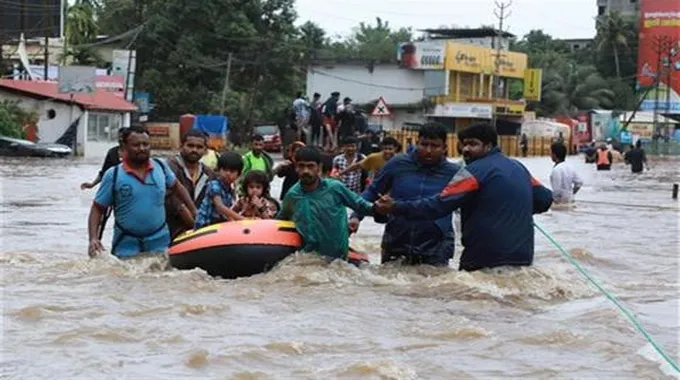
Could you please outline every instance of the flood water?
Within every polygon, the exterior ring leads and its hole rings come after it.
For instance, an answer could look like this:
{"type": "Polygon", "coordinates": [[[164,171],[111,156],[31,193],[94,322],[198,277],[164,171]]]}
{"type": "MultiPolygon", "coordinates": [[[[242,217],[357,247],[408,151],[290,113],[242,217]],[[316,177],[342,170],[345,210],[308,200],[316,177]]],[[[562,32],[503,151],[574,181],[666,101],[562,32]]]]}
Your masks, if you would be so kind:
{"type": "MultiPolygon", "coordinates": [[[[2,296],[2,352],[0,378],[12,379],[322,379],[613,378],[671,378],[671,373],[647,343],[611,303],[582,277],[537,231],[535,265],[530,268],[469,273],[456,271],[460,243],[451,269],[382,267],[375,265],[361,269],[342,263],[323,264],[313,257],[293,257],[268,274],[228,281],[211,278],[202,271],[159,271],[158,259],[121,262],[107,255],[92,260],[87,257],[86,220],[94,191],[79,191],[79,184],[96,176],[100,163],[77,160],[1,159],[0,164],[2,230],[0,248],[2,296]]],[[[576,208],[551,211],[535,219],[631,309],[672,358],[679,360],[679,217],[677,201],[671,201],[672,183],[679,182],[679,159],[656,160],[651,171],[635,177],[622,163],[611,172],[598,172],[575,157],[568,161],[586,180],[576,208]]],[[[377,265],[382,226],[366,220],[351,245],[371,253],[371,261],[377,265]]],[[[547,157],[522,160],[537,178],[546,183],[552,166],[547,157]]],[[[278,195],[280,183],[277,179],[273,194],[278,195]]],[[[110,233],[103,242],[110,248],[110,233]]]]}

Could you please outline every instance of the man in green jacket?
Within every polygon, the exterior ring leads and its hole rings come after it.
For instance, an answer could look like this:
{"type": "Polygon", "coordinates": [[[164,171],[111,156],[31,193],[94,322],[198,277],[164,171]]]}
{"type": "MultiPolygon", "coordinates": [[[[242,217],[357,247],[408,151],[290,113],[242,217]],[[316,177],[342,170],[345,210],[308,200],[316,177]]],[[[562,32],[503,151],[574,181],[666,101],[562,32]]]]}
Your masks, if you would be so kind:
{"type": "Polygon", "coordinates": [[[274,176],[273,170],[274,162],[271,156],[264,151],[264,139],[261,135],[257,134],[252,137],[251,146],[251,151],[247,152],[243,157],[244,165],[241,178],[245,178],[248,173],[253,170],[259,170],[266,173],[270,182],[274,176]]]}
{"type": "Polygon", "coordinates": [[[373,204],[365,200],[359,195],[351,191],[341,182],[333,179],[321,178],[321,154],[315,147],[303,147],[295,152],[295,165],[299,180],[288,192],[285,196],[277,219],[294,221],[297,229],[303,239],[303,252],[314,252],[330,259],[347,259],[349,248],[349,229],[348,225],[346,207],[366,215],[373,215],[373,204]]]}

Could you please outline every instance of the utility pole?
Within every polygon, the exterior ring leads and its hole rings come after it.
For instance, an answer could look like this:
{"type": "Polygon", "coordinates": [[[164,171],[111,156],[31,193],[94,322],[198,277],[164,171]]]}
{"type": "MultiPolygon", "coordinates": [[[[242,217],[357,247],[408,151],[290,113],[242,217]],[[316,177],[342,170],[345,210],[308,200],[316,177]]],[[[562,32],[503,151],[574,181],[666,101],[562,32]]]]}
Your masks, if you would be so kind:
{"type": "MultiPolygon", "coordinates": [[[[670,57],[672,45],[669,37],[664,35],[656,35],[653,41],[654,49],[657,54],[657,61],[654,86],[654,100],[653,119],[654,131],[657,135],[660,130],[658,121],[659,111],[659,96],[660,98],[659,90],[661,79],[663,74],[663,70],[668,70],[669,76],[670,78],[670,61],[668,62],[669,66],[665,69],[664,58],[670,57]]],[[[670,98],[668,97],[668,102],[670,102],[670,98]]],[[[669,86],[670,82],[666,85],[669,86]]]]}
{"type": "Polygon", "coordinates": [[[225,112],[226,108],[226,97],[230,87],[230,76],[231,66],[233,55],[231,52],[228,55],[227,65],[226,68],[225,79],[222,93],[221,108],[221,114],[226,116],[225,112]]]}
{"type": "Polygon", "coordinates": [[[45,0],[44,3],[48,7],[47,18],[46,23],[47,21],[47,27],[45,31],[44,44],[44,73],[43,80],[46,81],[49,79],[48,71],[49,69],[49,38],[52,31],[51,19],[53,10],[49,0],[45,0]]]}
{"type": "MultiPolygon", "coordinates": [[[[667,116],[670,112],[671,106],[672,76],[674,66],[672,60],[672,49],[675,44],[673,42],[669,36],[668,41],[668,46],[666,52],[667,53],[665,59],[664,66],[666,70],[666,88],[665,111],[667,116]]],[[[668,123],[668,118],[665,117],[664,130],[668,133],[670,126],[668,123]]]]}
{"type": "MultiPolygon", "coordinates": [[[[499,20],[499,24],[495,41],[495,46],[496,51],[494,63],[493,90],[492,96],[495,100],[500,98],[503,96],[500,92],[500,68],[501,58],[505,55],[501,53],[502,49],[502,41],[504,30],[504,21],[510,16],[511,12],[507,12],[508,8],[512,5],[512,1],[510,0],[507,2],[502,2],[496,1],[495,4],[497,9],[493,11],[495,15],[499,20]]],[[[494,101],[493,118],[493,124],[496,128],[497,116],[497,110],[496,101],[494,101]]]]}

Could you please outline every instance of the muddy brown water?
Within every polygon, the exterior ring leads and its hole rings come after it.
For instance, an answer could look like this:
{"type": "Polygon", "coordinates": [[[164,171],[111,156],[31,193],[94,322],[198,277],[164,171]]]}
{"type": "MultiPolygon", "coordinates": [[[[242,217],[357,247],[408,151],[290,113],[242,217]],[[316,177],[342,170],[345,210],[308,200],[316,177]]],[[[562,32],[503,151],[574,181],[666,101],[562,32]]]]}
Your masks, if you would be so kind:
{"type": "MultiPolygon", "coordinates": [[[[96,175],[100,163],[77,160],[0,159],[2,229],[0,251],[3,314],[0,377],[10,379],[333,379],[604,378],[669,378],[671,373],[623,316],[600,294],[537,232],[535,265],[530,268],[469,273],[456,271],[460,243],[451,270],[374,265],[361,269],[340,263],[325,264],[310,256],[292,257],[270,273],[229,281],[211,278],[202,271],[162,271],[157,257],[124,262],[105,256],[92,260],[87,257],[86,219],[94,191],[80,192],[78,184],[96,175]]],[[[678,182],[678,159],[655,160],[652,171],[635,177],[622,164],[610,172],[598,172],[575,157],[569,161],[587,182],[574,208],[554,210],[535,218],[597,278],[632,310],[670,355],[678,361],[679,221],[677,202],[671,200],[672,182],[678,182]]],[[[382,226],[366,220],[351,244],[370,253],[372,262],[377,265],[382,226]]],[[[545,157],[522,160],[537,178],[547,183],[552,164],[545,157]]],[[[277,179],[273,193],[277,195],[281,185],[277,179]]],[[[104,244],[110,247],[110,230],[104,244]]]]}

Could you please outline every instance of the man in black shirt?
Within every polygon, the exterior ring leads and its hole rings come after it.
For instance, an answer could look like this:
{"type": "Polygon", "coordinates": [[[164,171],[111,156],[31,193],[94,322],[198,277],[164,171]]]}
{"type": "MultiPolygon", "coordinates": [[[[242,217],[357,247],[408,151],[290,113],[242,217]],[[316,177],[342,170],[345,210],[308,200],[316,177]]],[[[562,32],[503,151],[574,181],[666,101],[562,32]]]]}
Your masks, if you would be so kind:
{"type": "Polygon", "coordinates": [[[121,162],[120,154],[120,150],[122,135],[125,128],[120,128],[118,132],[118,145],[111,148],[108,151],[101,169],[98,174],[94,181],[90,182],[85,182],[80,185],[81,190],[90,189],[96,186],[100,183],[103,176],[108,169],[117,165],[121,162]]]}
{"type": "Polygon", "coordinates": [[[641,148],[641,142],[642,141],[638,140],[635,145],[633,149],[626,153],[625,158],[626,163],[631,164],[631,169],[633,173],[642,173],[645,165],[649,171],[647,163],[646,155],[644,149],[641,148]]]}

